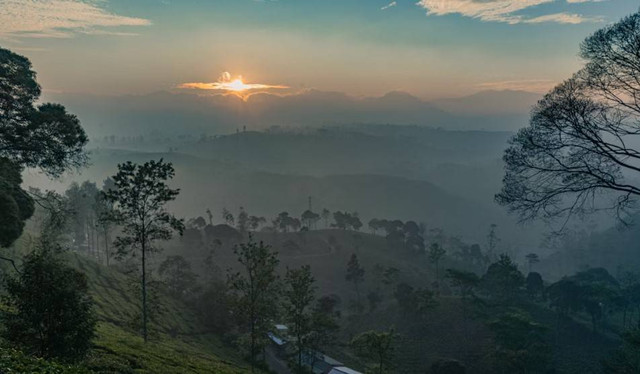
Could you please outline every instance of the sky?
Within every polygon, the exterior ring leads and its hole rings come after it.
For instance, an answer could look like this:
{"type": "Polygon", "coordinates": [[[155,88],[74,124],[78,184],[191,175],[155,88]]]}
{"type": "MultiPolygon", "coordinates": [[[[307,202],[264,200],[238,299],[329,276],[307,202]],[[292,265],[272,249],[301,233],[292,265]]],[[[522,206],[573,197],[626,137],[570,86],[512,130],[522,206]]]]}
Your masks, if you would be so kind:
{"type": "Polygon", "coordinates": [[[198,92],[246,89],[287,93],[308,89],[343,92],[356,96],[378,96],[390,91],[405,91],[424,99],[461,96],[488,89],[510,89],[544,92],[580,68],[579,43],[592,32],[638,10],[638,0],[245,0],[0,0],[0,45],[31,58],[44,92],[107,95],[145,94],[164,90],[198,92]]]}

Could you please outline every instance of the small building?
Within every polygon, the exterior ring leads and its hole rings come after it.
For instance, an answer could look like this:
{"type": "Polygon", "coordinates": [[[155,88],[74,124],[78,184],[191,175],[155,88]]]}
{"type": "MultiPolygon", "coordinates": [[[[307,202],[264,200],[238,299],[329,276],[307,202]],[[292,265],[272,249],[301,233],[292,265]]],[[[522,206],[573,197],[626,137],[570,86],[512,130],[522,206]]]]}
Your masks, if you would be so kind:
{"type": "Polygon", "coordinates": [[[276,354],[281,357],[285,357],[287,354],[288,340],[289,342],[288,328],[286,325],[280,324],[275,324],[272,329],[272,330],[267,333],[267,335],[272,344],[276,349],[276,354]]]}
{"type": "Polygon", "coordinates": [[[309,367],[314,374],[324,374],[328,373],[335,367],[340,367],[344,364],[318,351],[312,351],[314,350],[303,353],[303,364],[309,367]]]}
{"type": "Polygon", "coordinates": [[[338,366],[340,367],[335,367],[331,369],[332,370],[327,373],[329,374],[362,374],[362,373],[344,366],[338,366]]]}

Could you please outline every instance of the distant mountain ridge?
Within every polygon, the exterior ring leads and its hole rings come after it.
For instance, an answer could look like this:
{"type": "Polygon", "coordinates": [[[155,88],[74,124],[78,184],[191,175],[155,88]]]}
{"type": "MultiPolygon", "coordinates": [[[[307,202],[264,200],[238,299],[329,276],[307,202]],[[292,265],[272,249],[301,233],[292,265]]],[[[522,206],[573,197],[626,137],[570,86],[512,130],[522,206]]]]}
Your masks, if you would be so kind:
{"type": "Polygon", "coordinates": [[[227,133],[246,127],[250,129],[264,129],[273,126],[298,126],[303,127],[342,124],[365,123],[415,125],[467,130],[500,130],[513,131],[525,125],[530,106],[534,104],[539,95],[520,91],[488,91],[461,98],[426,101],[401,91],[390,92],[382,96],[358,98],[339,92],[306,90],[296,94],[282,96],[266,93],[253,94],[246,101],[236,96],[200,94],[164,91],[143,95],[109,96],[98,96],[79,94],[48,94],[46,100],[57,101],[67,106],[70,111],[77,114],[91,136],[128,135],[146,135],[154,132],[167,135],[186,134],[216,134],[227,133]]]}

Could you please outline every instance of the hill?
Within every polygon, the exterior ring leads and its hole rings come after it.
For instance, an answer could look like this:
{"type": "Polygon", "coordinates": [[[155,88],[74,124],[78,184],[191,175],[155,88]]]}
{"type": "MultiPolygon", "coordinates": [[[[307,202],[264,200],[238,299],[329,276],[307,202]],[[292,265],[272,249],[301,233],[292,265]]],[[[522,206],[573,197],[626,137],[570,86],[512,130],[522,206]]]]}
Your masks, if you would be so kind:
{"type": "MultiPolygon", "coordinates": [[[[389,243],[383,236],[338,229],[321,229],[305,232],[289,233],[257,232],[252,234],[255,240],[270,244],[279,252],[280,270],[309,264],[317,286],[316,296],[335,295],[339,301],[341,333],[339,342],[324,352],[354,368],[363,368],[365,363],[353,355],[346,343],[359,333],[370,330],[384,330],[394,327],[401,336],[397,346],[398,370],[404,373],[424,373],[434,361],[440,358],[453,358],[464,361],[471,373],[487,373],[488,361],[495,343],[487,324],[496,318],[499,308],[482,303],[465,317],[460,298],[453,295],[447,281],[442,277],[439,289],[440,294],[435,296],[433,307],[428,309],[424,318],[418,321],[408,317],[399,307],[394,294],[396,284],[388,285],[381,283],[375,266],[399,269],[397,283],[404,282],[416,288],[435,289],[436,268],[427,255],[412,253],[389,243]],[[366,305],[364,314],[354,314],[351,308],[358,296],[353,284],[345,279],[347,264],[352,253],[356,255],[365,272],[364,281],[359,287],[361,300],[366,305]],[[374,310],[370,310],[367,294],[376,289],[380,290],[381,302],[374,310]]],[[[588,319],[576,315],[559,323],[557,315],[545,302],[531,302],[525,299],[518,307],[526,310],[536,321],[547,328],[547,341],[553,348],[552,361],[559,372],[568,374],[589,373],[600,373],[600,362],[618,343],[615,333],[609,332],[605,335],[591,333],[588,319]],[[562,331],[555,332],[560,325],[562,331]]],[[[180,240],[175,240],[168,246],[166,254],[182,254],[204,278],[206,270],[201,265],[209,250],[206,246],[199,248],[190,247],[180,240]]],[[[218,277],[224,279],[225,269],[237,269],[236,258],[231,249],[235,241],[222,239],[222,246],[215,248],[213,259],[219,270],[218,277]]],[[[440,277],[446,268],[464,269],[466,265],[458,259],[457,253],[464,244],[451,237],[439,237],[448,253],[440,265],[440,277]]],[[[435,233],[427,233],[426,244],[436,240],[435,233]]]]}
{"type": "MultiPolygon", "coordinates": [[[[87,275],[90,289],[98,319],[97,336],[86,362],[74,368],[39,361],[4,348],[0,354],[0,365],[8,362],[19,367],[41,366],[50,369],[52,373],[129,373],[144,374],[205,373],[240,374],[249,372],[248,366],[231,347],[217,336],[208,332],[199,323],[194,313],[182,303],[160,288],[156,294],[158,311],[151,320],[151,338],[145,345],[138,331],[133,327],[139,311],[137,295],[130,285],[138,279],[133,279],[113,267],[105,267],[82,255],[74,253],[66,253],[70,265],[87,275]]],[[[18,244],[13,257],[25,249],[29,239],[24,236],[18,244]]]]}

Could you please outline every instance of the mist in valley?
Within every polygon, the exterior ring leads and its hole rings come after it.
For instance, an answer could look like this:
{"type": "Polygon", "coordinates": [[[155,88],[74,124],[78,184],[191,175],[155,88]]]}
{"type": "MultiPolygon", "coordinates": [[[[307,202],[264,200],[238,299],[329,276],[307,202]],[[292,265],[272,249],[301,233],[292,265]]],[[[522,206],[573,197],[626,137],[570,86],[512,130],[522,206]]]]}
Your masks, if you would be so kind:
{"type": "Polygon", "coordinates": [[[355,0],[338,3],[276,1],[154,2],[40,0],[28,3],[0,0],[0,225],[0,373],[265,373],[288,374],[640,373],[640,257],[638,253],[639,142],[640,16],[633,1],[528,3],[516,0],[372,3],[355,0]]]}

